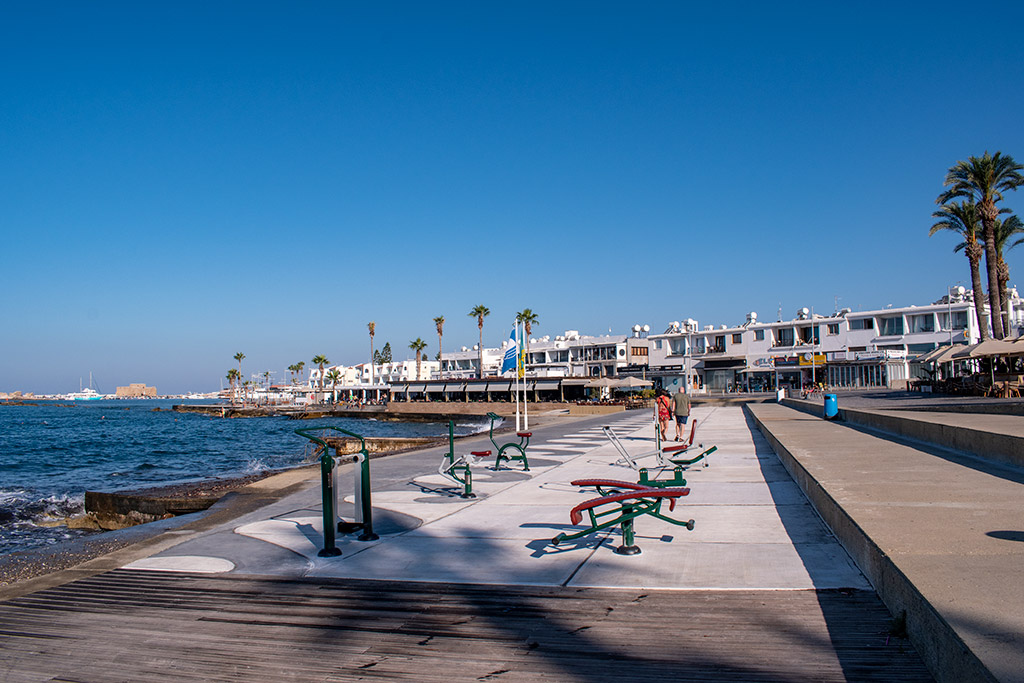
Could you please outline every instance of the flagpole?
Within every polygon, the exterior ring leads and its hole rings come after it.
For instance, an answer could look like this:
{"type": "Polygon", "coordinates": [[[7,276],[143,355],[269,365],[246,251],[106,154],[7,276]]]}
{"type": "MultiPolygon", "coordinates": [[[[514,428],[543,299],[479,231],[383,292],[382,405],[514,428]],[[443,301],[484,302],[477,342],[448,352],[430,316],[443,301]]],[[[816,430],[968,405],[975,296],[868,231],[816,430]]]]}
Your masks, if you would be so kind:
{"type": "MultiPolygon", "coordinates": [[[[528,414],[528,403],[526,391],[525,372],[528,359],[525,354],[525,345],[521,356],[522,360],[523,388],[524,425],[523,427],[524,431],[529,431],[528,414]]],[[[523,321],[523,331],[524,337],[526,336],[525,321],[523,321]]],[[[529,340],[524,340],[524,344],[529,340]]]]}
{"type": "Polygon", "coordinates": [[[515,334],[515,346],[516,362],[514,370],[515,374],[515,390],[516,412],[516,432],[522,431],[521,427],[520,418],[519,389],[519,324],[517,320],[514,326],[515,334]]]}

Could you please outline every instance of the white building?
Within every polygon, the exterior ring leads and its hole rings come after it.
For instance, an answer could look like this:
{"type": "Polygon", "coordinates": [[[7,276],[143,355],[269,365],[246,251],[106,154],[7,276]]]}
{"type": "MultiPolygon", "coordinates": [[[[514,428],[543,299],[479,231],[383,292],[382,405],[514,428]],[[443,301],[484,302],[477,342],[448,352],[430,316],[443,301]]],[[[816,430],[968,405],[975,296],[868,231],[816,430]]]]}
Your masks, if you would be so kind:
{"type": "MultiPolygon", "coordinates": [[[[979,341],[979,329],[970,292],[956,287],[951,294],[930,305],[855,312],[847,308],[823,317],[802,307],[793,319],[766,323],[758,321],[756,313],[748,313],[744,324],[699,327],[696,320],[671,323],[665,333],[651,335],[650,364],[652,375],[661,377],[664,386],[686,383],[694,391],[768,390],[778,386],[797,389],[812,381],[825,382],[834,387],[902,386],[917,373],[911,359],[944,344],[967,344],[979,341]]],[[[1015,330],[1024,322],[1024,310],[1015,290],[1011,290],[1011,320],[1015,330]]]]}

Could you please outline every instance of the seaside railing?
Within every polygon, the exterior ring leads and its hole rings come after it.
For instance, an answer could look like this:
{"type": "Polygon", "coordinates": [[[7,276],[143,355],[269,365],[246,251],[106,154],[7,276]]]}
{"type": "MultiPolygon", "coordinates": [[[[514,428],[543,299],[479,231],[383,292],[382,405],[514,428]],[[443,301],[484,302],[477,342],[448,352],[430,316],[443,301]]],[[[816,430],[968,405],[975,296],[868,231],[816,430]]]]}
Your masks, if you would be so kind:
{"type": "Polygon", "coordinates": [[[361,541],[373,541],[380,537],[373,532],[370,480],[369,454],[362,436],[334,426],[322,426],[293,430],[299,435],[319,445],[323,450],[320,458],[321,470],[324,546],[317,554],[321,557],[335,557],[343,554],[336,544],[336,536],[337,532],[348,533],[361,532],[357,538],[361,541]],[[355,514],[353,523],[343,522],[338,520],[337,481],[336,470],[339,465],[352,461],[358,464],[354,487],[355,514]],[[336,446],[332,457],[330,445],[316,433],[326,431],[335,431],[360,440],[360,449],[356,454],[340,455],[336,446]]]}

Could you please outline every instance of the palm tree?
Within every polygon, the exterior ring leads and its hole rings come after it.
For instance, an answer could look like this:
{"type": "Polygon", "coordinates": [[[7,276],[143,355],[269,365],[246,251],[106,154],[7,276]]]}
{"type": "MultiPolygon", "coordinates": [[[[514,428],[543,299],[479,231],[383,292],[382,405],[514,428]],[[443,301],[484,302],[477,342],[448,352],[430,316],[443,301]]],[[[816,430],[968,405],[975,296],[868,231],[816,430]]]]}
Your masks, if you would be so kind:
{"type": "Polygon", "coordinates": [[[529,339],[532,332],[532,325],[539,322],[538,315],[529,308],[524,308],[522,311],[516,314],[517,321],[523,323],[525,335],[525,344],[527,359],[529,359],[530,349],[530,344],[529,339]]]}
{"type": "Polygon", "coordinates": [[[439,344],[438,351],[439,371],[438,378],[443,380],[443,373],[442,346],[443,328],[445,321],[444,315],[442,315],[437,317],[433,318],[437,331],[439,344]]]}
{"type": "Polygon", "coordinates": [[[476,318],[479,330],[479,334],[478,359],[479,363],[478,370],[478,378],[483,379],[483,352],[482,331],[484,318],[490,314],[489,309],[483,305],[478,305],[470,311],[468,315],[476,318]]]}
{"type": "Polygon", "coordinates": [[[981,229],[980,219],[975,205],[967,200],[956,203],[946,204],[931,215],[939,220],[931,227],[929,234],[931,236],[944,229],[952,231],[963,237],[964,241],[955,247],[954,251],[963,250],[969,261],[974,303],[982,341],[989,339],[989,317],[985,307],[983,290],[980,275],[980,262],[983,252],[983,247],[979,240],[981,229]]]}
{"type": "Polygon", "coordinates": [[[332,396],[331,401],[332,405],[336,403],[336,388],[337,384],[341,379],[341,372],[336,368],[327,371],[326,379],[332,383],[332,396]]]}
{"type": "Polygon", "coordinates": [[[301,376],[304,370],[305,362],[303,361],[299,361],[296,365],[296,371],[297,375],[301,378],[301,376]]]}
{"type": "Polygon", "coordinates": [[[1007,286],[1010,278],[1009,267],[1003,257],[1004,250],[1011,249],[1024,242],[1024,237],[1018,239],[1007,246],[1010,239],[1016,235],[1024,234],[1024,224],[1017,215],[1011,215],[997,223],[995,230],[995,240],[998,259],[998,280],[1003,307],[1002,311],[1004,332],[1009,336],[1011,321],[1010,309],[1011,305],[1008,295],[1007,286]]]}
{"type": "Polygon", "coordinates": [[[370,385],[374,384],[374,339],[376,325],[374,321],[368,322],[368,328],[370,339],[370,385]]]}
{"type": "Polygon", "coordinates": [[[322,354],[315,355],[311,362],[318,365],[319,375],[319,380],[321,392],[323,392],[324,386],[324,374],[323,369],[324,365],[328,365],[330,361],[322,354]]]}
{"type": "MultiPolygon", "coordinates": [[[[239,352],[234,355],[234,359],[238,362],[239,380],[243,377],[241,369],[241,364],[242,360],[246,357],[244,353],[239,352]]],[[[245,403],[245,396],[243,391],[243,407],[245,403]]]]}
{"type": "Polygon", "coordinates": [[[415,351],[416,367],[416,378],[418,381],[421,377],[421,367],[422,351],[427,345],[420,337],[409,343],[409,348],[415,351]]]}
{"type": "Polygon", "coordinates": [[[240,379],[240,375],[237,369],[231,368],[227,373],[226,377],[229,382],[231,389],[231,402],[234,406],[236,399],[235,383],[240,379]]]}
{"type": "Polygon", "coordinates": [[[976,204],[984,230],[985,255],[992,326],[995,338],[1002,339],[1005,335],[1002,324],[1001,316],[997,313],[1002,310],[998,279],[998,257],[996,251],[995,228],[999,213],[996,203],[1002,199],[1004,192],[1015,189],[1024,183],[1024,166],[1016,163],[1012,157],[1002,155],[999,151],[992,155],[987,152],[981,157],[969,157],[968,161],[960,161],[948,170],[944,184],[949,188],[936,199],[937,204],[945,204],[954,199],[960,198],[968,200],[976,204]]]}

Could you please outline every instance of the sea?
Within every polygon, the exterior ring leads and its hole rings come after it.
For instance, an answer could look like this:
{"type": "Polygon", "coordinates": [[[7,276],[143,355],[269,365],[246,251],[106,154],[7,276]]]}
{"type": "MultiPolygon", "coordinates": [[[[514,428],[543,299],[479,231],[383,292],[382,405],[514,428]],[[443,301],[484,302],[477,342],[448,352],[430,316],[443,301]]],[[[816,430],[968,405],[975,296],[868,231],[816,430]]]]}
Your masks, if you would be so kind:
{"type": "MultiPolygon", "coordinates": [[[[322,425],[336,426],[366,437],[402,437],[447,436],[447,423],[397,422],[343,417],[301,422],[283,417],[224,418],[170,411],[172,406],[193,401],[151,399],[147,400],[99,400],[64,402],[31,401],[32,405],[0,405],[0,555],[17,551],[43,548],[99,532],[46,526],[45,522],[82,514],[85,490],[110,491],[136,489],[246,475],[289,468],[310,462],[313,454],[308,441],[293,430],[322,425]]],[[[456,424],[457,435],[481,431],[481,424],[456,424]]]]}

